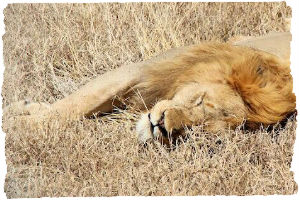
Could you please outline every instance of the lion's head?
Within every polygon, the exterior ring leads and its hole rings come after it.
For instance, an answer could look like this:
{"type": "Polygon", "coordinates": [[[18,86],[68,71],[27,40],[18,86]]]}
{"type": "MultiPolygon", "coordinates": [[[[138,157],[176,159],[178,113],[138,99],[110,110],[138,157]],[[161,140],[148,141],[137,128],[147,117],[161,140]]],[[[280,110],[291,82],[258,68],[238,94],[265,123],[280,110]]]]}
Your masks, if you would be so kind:
{"type": "Polygon", "coordinates": [[[150,139],[157,137],[161,138],[163,143],[168,143],[168,138],[176,137],[184,134],[184,128],[202,124],[205,130],[214,132],[237,126],[244,121],[250,126],[254,128],[261,124],[266,125],[272,124],[284,119],[285,116],[295,110],[295,96],[292,91],[292,78],[290,74],[289,63],[273,55],[263,52],[244,47],[240,47],[224,44],[206,44],[196,47],[184,55],[178,57],[171,61],[167,61],[149,69],[149,71],[142,82],[137,87],[141,92],[144,102],[152,107],[150,111],[143,114],[137,125],[138,138],[141,142],[145,142],[150,139]]]}

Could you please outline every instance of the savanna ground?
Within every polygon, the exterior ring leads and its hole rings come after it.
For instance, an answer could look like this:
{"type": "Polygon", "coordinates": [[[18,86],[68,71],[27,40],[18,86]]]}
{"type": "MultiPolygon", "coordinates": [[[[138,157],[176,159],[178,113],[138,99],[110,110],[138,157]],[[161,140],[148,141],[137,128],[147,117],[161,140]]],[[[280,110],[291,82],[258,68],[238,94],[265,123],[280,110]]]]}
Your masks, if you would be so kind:
{"type": "MultiPolygon", "coordinates": [[[[245,132],[242,128],[218,134],[211,134],[203,132],[200,126],[189,129],[190,139],[170,152],[157,143],[148,146],[148,149],[140,149],[136,139],[134,128],[139,113],[129,110],[116,115],[108,115],[99,119],[86,119],[61,123],[56,121],[45,122],[44,126],[33,128],[25,124],[7,124],[4,116],[3,129],[6,134],[6,151],[7,173],[5,183],[5,191],[8,198],[54,196],[103,196],[126,195],[219,195],[292,194],[298,191],[290,167],[292,159],[296,123],[290,120],[284,129],[270,131],[260,130],[253,132],[245,132]]],[[[4,53],[5,69],[2,90],[3,106],[18,100],[27,99],[52,103],[64,97],[98,75],[125,64],[141,61],[171,48],[198,43],[207,40],[226,41],[236,35],[259,36],[273,31],[280,32],[289,30],[288,22],[291,16],[291,9],[284,3],[141,3],[119,4],[9,4],[4,11],[5,17],[4,53]]]]}

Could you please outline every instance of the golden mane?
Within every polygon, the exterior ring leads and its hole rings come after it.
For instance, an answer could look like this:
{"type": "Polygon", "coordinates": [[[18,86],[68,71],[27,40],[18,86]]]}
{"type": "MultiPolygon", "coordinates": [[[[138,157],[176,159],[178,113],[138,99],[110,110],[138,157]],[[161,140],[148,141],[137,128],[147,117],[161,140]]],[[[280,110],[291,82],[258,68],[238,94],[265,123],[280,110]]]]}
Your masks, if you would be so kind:
{"type": "Polygon", "coordinates": [[[237,94],[241,96],[247,110],[247,123],[252,123],[273,124],[284,119],[287,114],[295,111],[295,105],[296,98],[292,91],[292,78],[290,74],[289,61],[283,61],[275,56],[264,52],[251,49],[247,47],[233,46],[228,44],[214,43],[205,43],[196,46],[189,51],[171,60],[155,64],[152,63],[148,70],[143,79],[134,89],[138,89],[146,104],[151,106],[161,99],[172,99],[180,87],[186,83],[195,82],[208,82],[218,84],[225,84],[231,87],[237,94]]]}

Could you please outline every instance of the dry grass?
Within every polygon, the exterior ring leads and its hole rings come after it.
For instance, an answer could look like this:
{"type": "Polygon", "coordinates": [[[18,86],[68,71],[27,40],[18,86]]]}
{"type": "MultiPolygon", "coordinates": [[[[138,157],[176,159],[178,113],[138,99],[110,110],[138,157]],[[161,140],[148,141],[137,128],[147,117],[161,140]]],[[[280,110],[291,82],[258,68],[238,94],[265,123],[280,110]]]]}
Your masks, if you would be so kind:
{"type": "MultiPolygon", "coordinates": [[[[147,150],[139,149],[134,132],[134,123],[138,117],[136,112],[126,111],[119,115],[112,115],[96,120],[69,121],[62,124],[55,121],[45,122],[44,126],[36,129],[18,124],[7,126],[3,121],[3,128],[6,133],[6,152],[8,171],[5,184],[5,190],[8,197],[75,196],[149,195],[214,195],[293,194],[298,190],[290,168],[295,137],[295,122],[289,122],[286,128],[279,131],[268,132],[261,130],[255,133],[246,133],[241,130],[230,131],[216,135],[201,132],[201,127],[195,127],[190,131],[190,139],[170,153],[159,144],[150,145],[147,150]]],[[[53,102],[64,97],[97,75],[127,63],[142,61],[169,48],[197,43],[203,40],[213,40],[226,41],[231,37],[237,35],[262,35],[271,31],[289,31],[285,23],[291,16],[291,10],[283,3],[133,3],[126,4],[19,4],[9,5],[5,10],[6,33],[3,38],[5,70],[2,92],[4,106],[12,102],[27,98],[37,101],[53,102]]]]}

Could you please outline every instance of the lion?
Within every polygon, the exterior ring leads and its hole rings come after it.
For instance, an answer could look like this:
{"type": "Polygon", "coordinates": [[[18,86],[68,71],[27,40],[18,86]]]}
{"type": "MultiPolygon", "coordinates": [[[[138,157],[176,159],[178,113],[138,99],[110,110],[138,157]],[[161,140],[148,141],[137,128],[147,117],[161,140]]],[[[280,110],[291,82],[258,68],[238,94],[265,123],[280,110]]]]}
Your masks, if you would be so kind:
{"type": "Polygon", "coordinates": [[[125,102],[135,108],[143,111],[136,125],[137,136],[139,143],[144,144],[157,138],[164,144],[170,144],[170,139],[185,135],[185,128],[202,124],[206,132],[214,132],[223,131],[229,128],[235,128],[243,123],[250,129],[255,129],[261,126],[268,126],[281,121],[296,110],[296,98],[293,92],[292,77],[290,73],[289,51],[290,33],[276,33],[256,38],[248,37],[225,43],[211,42],[205,42],[195,45],[170,50],[161,55],[140,63],[127,65],[106,73],[89,82],[77,91],[64,98],[50,105],[45,103],[35,103],[28,101],[22,101],[12,104],[3,110],[13,115],[22,115],[29,121],[42,121],[52,114],[60,119],[77,119],[82,116],[89,117],[98,114],[111,112],[115,106],[121,106],[125,102]]]}

